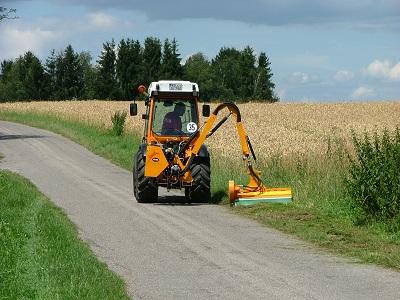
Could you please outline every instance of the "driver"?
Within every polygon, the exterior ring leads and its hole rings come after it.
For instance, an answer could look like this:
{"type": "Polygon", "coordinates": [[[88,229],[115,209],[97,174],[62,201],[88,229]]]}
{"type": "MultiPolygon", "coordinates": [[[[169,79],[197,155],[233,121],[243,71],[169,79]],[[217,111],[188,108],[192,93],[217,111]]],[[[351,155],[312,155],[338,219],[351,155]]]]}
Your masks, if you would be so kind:
{"type": "Polygon", "coordinates": [[[177,102],[175,105],[174,110],[166,114],[163,121],[162,130],[171,130],[180,131],[182,130],[182,126],[181,117],[185,112],[185,104],[181,102],[177,102]]]}

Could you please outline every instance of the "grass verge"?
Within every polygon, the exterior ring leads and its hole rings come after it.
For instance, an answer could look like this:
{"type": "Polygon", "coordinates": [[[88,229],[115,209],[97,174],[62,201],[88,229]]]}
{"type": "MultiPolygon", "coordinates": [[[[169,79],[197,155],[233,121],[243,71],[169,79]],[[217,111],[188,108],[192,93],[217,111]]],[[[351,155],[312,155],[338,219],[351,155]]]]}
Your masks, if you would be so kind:
{"type": "MultiPolygon", "coordinates": [[[[288,205],[259,205],[248,208],[236,208],[232,210],[238,213],[254,219],[264,224],[294,235],[330,251],[356,258],[364,262],[372,263],[400,270],[400,232],[391,229],[390,224],[375,222],[358,222],[358,212],[353,207],[350,200],[344,191],[343,180],[346,175],[346,161],[343,157],[343,150],[338,142],[337,147],[330,147],[330,151],[317,156],[294,155],[284,159],[280,155],[259,162],[259,168],[263,171],[265,182],[270,186],[292,186],[295,201],[288,205]]],[[[58,119],[50,115],[41,115],[34,113],[24,114],[9,112],[0,112],[0,119],[10,120],[48,129],[64,135],[85,146],[94,152],[109,159],[118,165],[127,169],[131,169],[131,158],[139,142],[139,138],[134,135],[113,136],[109,131],[80,123],[58,119]]],[[[214,203],[226,203],[226,193],[228,180],[233,178],[237,183],[247,184],[247,177],[240,160],[233,162],[222,159],[212,153],[212,194],[214,203]]]]}
{"type": "Polygon", "coordinates": [[[17,175],[7,171],[0,171],[0,295],[0,299],[128,299],[123,281],[107,268],[105,264],[99,262],[87,246],[80,241],[75,228],[65,215],[47,199],[27,180],[17,175]]]}

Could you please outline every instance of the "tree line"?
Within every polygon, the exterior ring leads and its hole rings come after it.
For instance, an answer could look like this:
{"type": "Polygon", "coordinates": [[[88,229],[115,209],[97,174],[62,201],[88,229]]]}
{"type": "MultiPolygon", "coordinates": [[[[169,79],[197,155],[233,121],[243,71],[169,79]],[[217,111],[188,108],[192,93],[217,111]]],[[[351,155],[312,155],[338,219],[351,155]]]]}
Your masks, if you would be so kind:
{"type": "Polygon", "coordinates": [[[75,51],[71,45],[60,51],[52,50],[48,57],[42,61],[30,51],[13,60],[5,60],[1,62],[0,89],[0,102],[11,101],[45,100],[96,99],[129,100],[135,97],[137,86],[164,79],[196,81],[200,87],[202,100],[229,100],[242,101],[261,100],[269,102],[275,102],[279,100],[274,93],[274,85],[268,56],[263,52],[256,56],[253,49],[248,46],[242,50],[233,48],[223,47],[215,57],[210,60],[202,53],[193,54],[183,63],[178,47],[178,41],[166,39],[163,43],[159,38],[149,37],[144,40],[143,46],[138,40],[128,39],[122,39],[117,45],[114,40],[104,43],[101,53],[94,64],[90,53],[85,51],[79,53],[75,51]]]}

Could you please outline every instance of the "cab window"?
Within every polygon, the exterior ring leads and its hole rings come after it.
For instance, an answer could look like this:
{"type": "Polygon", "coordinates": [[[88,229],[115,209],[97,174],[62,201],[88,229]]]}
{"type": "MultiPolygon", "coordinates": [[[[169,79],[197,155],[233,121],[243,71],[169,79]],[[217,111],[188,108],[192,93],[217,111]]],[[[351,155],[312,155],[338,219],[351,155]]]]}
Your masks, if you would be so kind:
{"type": "Polygon", "coordinates": [[[188,136],[197,130],[198,126],[198,119],[195,101],[187,99],[183,100],[179,99],[169,100],[171,99],[164,99],[155,102],[153,117],[152,128],[153,132],[158,135],[179,136],[183,135],[188,136]]]}

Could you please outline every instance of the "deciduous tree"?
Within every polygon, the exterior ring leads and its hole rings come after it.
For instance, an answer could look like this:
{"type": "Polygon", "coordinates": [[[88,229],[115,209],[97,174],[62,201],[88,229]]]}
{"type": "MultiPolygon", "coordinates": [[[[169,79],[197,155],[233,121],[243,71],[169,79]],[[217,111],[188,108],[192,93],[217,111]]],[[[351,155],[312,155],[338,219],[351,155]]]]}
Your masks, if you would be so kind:
{"type": "Polygon", "coordinates": [[[206,57],[201,53],[196,53],[189,57],[186,61],[184,67],[184,75],[183,77],[187,80],[198,83],[200,89],[200,93],[201,99],[206,100],[210,100],[214,96],[213,89],[212,79],[210,78],[210,74],[211,70],[210,63],[206,57]]]}

